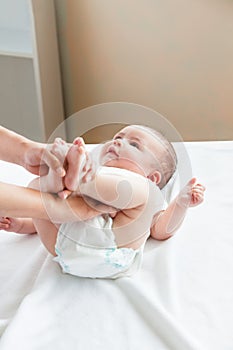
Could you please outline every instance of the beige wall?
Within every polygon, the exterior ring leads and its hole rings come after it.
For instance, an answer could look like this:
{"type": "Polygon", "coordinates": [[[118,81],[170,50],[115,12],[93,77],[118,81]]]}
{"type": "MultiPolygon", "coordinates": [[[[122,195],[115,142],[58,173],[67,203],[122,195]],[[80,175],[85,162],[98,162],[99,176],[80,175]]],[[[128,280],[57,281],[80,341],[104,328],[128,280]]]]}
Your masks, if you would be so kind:
{"type": "Polygon", "coordinates": [[[55,0],[62,69],[66,117],[86,107],[105,102],[122,101],[140,104],[156,110],[168,119],[176,128],[185,140],[233,139],[233,2],[228,0],[72,0],[55,0]]]}

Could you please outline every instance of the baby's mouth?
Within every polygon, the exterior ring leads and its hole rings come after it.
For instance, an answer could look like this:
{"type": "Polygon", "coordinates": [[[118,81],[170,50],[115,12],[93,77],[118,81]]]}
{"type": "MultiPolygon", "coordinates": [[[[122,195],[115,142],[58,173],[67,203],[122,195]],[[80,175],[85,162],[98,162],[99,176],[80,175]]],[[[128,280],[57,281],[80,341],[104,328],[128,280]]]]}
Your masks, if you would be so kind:
{"type": "Polygon", "coordinates": [[[107,151],[108,155],[109,153],[115,155],[117,157],[119,157],[119,155],[113,146],[110,146],[107,151]]]}

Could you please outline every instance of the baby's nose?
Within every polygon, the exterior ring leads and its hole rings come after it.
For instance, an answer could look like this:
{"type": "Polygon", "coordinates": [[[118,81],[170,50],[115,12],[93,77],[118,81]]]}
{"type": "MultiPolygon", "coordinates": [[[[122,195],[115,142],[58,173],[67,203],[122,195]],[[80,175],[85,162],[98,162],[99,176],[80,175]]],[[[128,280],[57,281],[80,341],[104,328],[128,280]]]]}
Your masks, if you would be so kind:
{"type": "Polygon", "coordinates": [[[114,143],[115,146],[122,146],[122,140],[120,139],[115,139],[113,143],[114,143]]]}

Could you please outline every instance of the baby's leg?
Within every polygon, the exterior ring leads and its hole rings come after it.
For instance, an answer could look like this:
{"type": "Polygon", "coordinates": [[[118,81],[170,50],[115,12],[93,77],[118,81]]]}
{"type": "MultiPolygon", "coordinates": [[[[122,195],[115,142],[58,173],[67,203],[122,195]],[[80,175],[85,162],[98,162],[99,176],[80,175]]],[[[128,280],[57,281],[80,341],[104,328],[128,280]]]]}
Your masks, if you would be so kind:
{"type": "MultiPolygon", "coordinates": [[[[56,139],[54,145],[54,152],[58,157],[60,151],[60,157],[63,162],[66,160],[70,169],[68,173],[71,179],[73,176],[73,183],[77,188],[78,182],[78,176],[79,170],[81,163],[81,156],[84,152],[84,143],[81,138],[78,138],[70,148],[65,142],[60,139],[56,139]]],[[[60,224],[57,226],[48,220],[36,219],[32,219],[37,232],[39,235],[42,242],[46,248],[52,255],[56,256],[55,250],[55,246],[58,232],[60,224]]],[[[49,173],[45,176],[35,179],[30,183],[29,187],[35,189],[40,190],[43,192],[52,192],[57,193],[64,190],[64,185],[60,178],[55,172],[50,169],[49,173]]]]}
{"type": "Polygon", "coordinates": [[[4,230],[8,232],[20,233],[25,234],[29,234],[36,233],[36,230],[34,226],[33,222],[31,218],[20,218],[4,217],[0,217],[0,229],[4,230]]]}
{"type": "MultiPolygon", "coordinates": [[[[52,255],[56,256],[55,249],[55,247],[59,225],[57,226],[50,221],[48,220],[37,219],[33,219],[33,223],[36,230],[42,242],[46,248],[52,255]]],[[[34,189],[39,190],[39,178],[35,178],[37,179],[32,180],[28,187],[34,189]]]]}
{"type": "Polygon", "coordinates": [[[71,191],[76,191],[78,186],[79,180],[79,176],[80,168],[83,158],[84,153],[85,155],[85,145],[83,140],[80,136],[74,140],[73,144],[69,150],[66,157],[68,166],[67,171],[64,182],[65,182],[65,187],[71,191]]]}
{"type": "Polygon", "coordinates": [[[33,219],[33,222],[41,241],[45,247],[52,255],[56,256],[55,250],[55,246],[59,227],[57,227],[51,222],[47,220],[37,219],[33,219]]]}

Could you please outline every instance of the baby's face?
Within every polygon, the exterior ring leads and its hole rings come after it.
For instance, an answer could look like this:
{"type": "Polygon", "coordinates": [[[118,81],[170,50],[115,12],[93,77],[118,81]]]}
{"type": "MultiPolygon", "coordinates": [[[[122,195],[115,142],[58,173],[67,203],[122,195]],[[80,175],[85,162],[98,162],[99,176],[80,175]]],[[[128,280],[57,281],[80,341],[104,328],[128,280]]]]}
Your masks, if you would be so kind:
{"type": "Polygon", "coordinates": [[[155,136],[151,134],[147,131],[142,128],[135,126],[127,126],[115,135],[113,139],[105,143],[102,148],[100,156],[100,161],[101,165],[102,165],[126,169],[140,174],[146,177],[152,173],[155,169],[155,164],[157,164],[159,156],[164,150],[160,142],[156,138],[155,136]]]}

